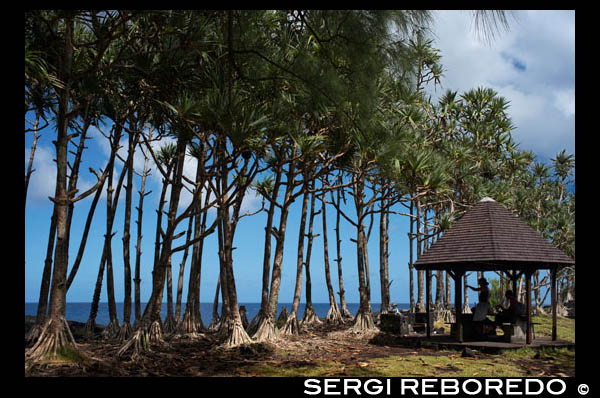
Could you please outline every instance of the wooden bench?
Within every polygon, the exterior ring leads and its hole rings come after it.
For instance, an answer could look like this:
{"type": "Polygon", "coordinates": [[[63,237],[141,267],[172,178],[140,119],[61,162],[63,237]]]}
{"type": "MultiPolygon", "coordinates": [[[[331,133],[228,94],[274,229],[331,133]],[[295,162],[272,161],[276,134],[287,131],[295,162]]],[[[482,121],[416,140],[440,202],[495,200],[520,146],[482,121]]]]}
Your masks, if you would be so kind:
{"type": "MultiPolygon", "coordinates": [[[[527,332],[527,320],[523,318],[519,317],[515,323],[502,323],[500,327],[504,331],[505,341],[510,342],[522,342],[526,340],[527,332]]],[[[531,326],[533,339],[535,339],[535,325],[540,323],[531,322],[531,326]]]]}

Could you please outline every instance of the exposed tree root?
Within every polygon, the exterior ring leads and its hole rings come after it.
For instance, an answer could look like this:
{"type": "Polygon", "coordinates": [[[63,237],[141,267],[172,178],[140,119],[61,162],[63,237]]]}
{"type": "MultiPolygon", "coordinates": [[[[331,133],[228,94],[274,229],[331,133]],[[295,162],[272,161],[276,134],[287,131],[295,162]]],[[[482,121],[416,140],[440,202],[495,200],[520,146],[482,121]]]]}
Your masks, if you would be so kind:
{"type": "Polygon", "coordinates": [[[246,328],[247,333],[251,336],[255,334],[257,332],[259,325],[262,321],[263,316],[262,313],[262,308],[253,318],[249,323],[247,327],[246,328]]]}
{"type": "Polygon", "coordinates": [[[339,324],[344,323],[344,320],[341,313],[336,305],[331,305],[328,311],[326,318],[326,323],[335,325],[339,324]]]}
{"type": "Polygon", "coordinates": [[[109,324],[103,331],[101,336],[105,339],[114,339],[119,337],[120,328],[119,323],[117,319],[113,319],[109,324]]]}
{"type": "Polygon", "coordinates": [[[132,326],[129,322],[125,322],[120,328],[117,337],[118,341],[123,342],[127,341],[132,336],[133,332],[132,326]]]}
{"type": "Polygon", "coordinates": [[[150,325],[149,332],[150,343],[159,344],[165,343],[164,342],[161,322],[157,320],[150,325]]]}
{"type": "Polygon", "coordinates": [[[81,355],[78,349],[68,324],[64,317],[60,316],[58,319],[48,318],[45,322],[36,342],[26,353],[26,360],[33,362],[48,360],[55,360],[65,358],[70,358],[81,355]]]}
{"type": "Polygon", "coordinates": [[[182,320],[178,322],[174,332],[174,337],[179,338],[183,337],[196,338],[208,338],[201,332],[205,330],[202,320],[198,321],[192,311],[185,310],[182,320]]]}
{"type": "Polygon", "coordinates": [[[248,329],[249,323],[249,322],[247,318],[246,310],[245,306],[240,306],[239,310],[242,323],[242,325],[246,331],[247,327],[248,329]]]}
{"type": "Polygon", "coordinates": [[[254,340],[258,342],[262,342],[273,341],[279,338],[279,331],[273,322],[273,321],[269,316],[261,318],[258,324],[256,332],[252,336],[254,340]]]}
{"type": "Polygon", "coordinates": [[[87,338],[94,338],[95,336],[95,330],[96,326],[95,321],[96,320],[89,318],[85,325],[84,332],[84,336],[87,338]]]}
{"type": "Polygon", "coordinates": [[[454,322],[454,317],[451,310],[445,306],[441,305],[436,309],[435,314],[435,319],[437,322],[452,323],[454,322]]]}
{"type": "Polygon", "coordinates": [[[467,314],[471,314],[472,312],[470,307],[469,304],[466,304],[463,306],[462,313],[467,314]]]}
{"type": "Polygon", "coordinates": [[[222,328],[220,333],[224,333],[224,341],[222,345],[223,348],[231,348],[239,346],[243,344],[249,344],[255,342],[248,335],[243,327],[242,323],[240,319],[226,319],[225,324],[226,326],[222,328]]]}
{"type": "Polygon", "coordinates": [[[284,306],[281,311],[278,318],[277,317],[276,325],[277,327],[282,328],[286,322],[289,317],[289,314],[286,307],[284,306]]]}
{"type": "Polygon", "coordinates": [[[25,342],[27,346],[29,346],[35,343],[38,339],[43,329],[43,323],[39,323],[37,321],[25,335],[25,342]]]}
{"type": "Polygon", "coordinates": [[[140,321],[140,326],[118,351],[117,354],[118,357],[124,357],[127,353],[131,351],[131,359],[135,361],[145,352],[151,352],[150,344],[164,344],[161,323],[158,320],[153,322],[148,326],[143,325],[140,321]]]}
{"type": "Polygon", "coordinates": [[[163,330],[165,334],[171,334],[171,333],[175,332],[177,326],[177,322],[172,314],[166,317],[163,327],[163,330]]]}
{"type": "Polygon", "coordinates": [[[149,341],[149,335],[145,328],[141,327],[136,330],[133,334],[131,338],[121,347],[117,353],[117,357],[121,358],[131,351],[131,359],[136,361],[143,352],[147,352],[151,351],[149,341]]]}
{"type": "Polygon", "coordinates": [[[352,321],[354,320],[354,316],[351,314],[347,308],[345,308],[340,311],[342,315],[344,322],[348,321],[352,321]]]}
{"type": "Polygon", "coordinates": [[[369,311],[361,311],[360,309],[355,318],[355,322],[351,329],[352,332],[359,333],[366,333],[371,332],[379,330],[378,329],[375,324],[372,316],[369,311]]]}
{"type": "Polygon", "coordinates": [[[292,335],[298,335],[300,331],[300,325],[298,321],[295,313],[291,313],[288,317],[283,327],[280,332],[281,336],[292,335]]]}
{"type": "Polygon", "coordinates": [[[221,319],[218,317],[213,317],[210,324],[209,325],[208,330],[213,332],[216,331],[220,330],[221,326],[221,319]]]}
{"type": "Polygon", "coordinates": [[[307,305],[302,322],[302,326],[318,325],[323,323],[318,317],[314,311],[313,307],[311,305],[307,305]]]}

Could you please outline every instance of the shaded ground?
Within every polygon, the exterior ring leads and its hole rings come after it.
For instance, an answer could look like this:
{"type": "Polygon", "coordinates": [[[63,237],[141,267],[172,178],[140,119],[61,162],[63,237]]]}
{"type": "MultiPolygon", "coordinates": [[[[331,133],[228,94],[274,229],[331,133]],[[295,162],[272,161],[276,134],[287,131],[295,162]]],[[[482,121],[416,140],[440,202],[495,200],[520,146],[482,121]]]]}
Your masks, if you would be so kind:
{"type": "Polygon", "coordinates": [[[77,363],[62,363],[26,365],[25,376],[269,376],[441,376],[574,376],[574,350],[553,350],[538,352],[525,349],[514,353],[499,355],[489,355],[476,352],[474,357],[463,358],[460,351],[437,351],[425,348],[406,348],[392,345],[393,339],[383,334],[358,335],[350,332],[348,326],[334,327],[323,325],[297,336],[283,338],[271,344],[254,344],[229,350],[220,349],[212,334],[206,334],[207,338],[167,338],[165,345],[153,345],[152,350],[137,361],[115,357],[121,344],[100,339],[84,340],[77,331],[78,325],[72,324],[73,331],[82,352],[87,358],[77,363]]]}

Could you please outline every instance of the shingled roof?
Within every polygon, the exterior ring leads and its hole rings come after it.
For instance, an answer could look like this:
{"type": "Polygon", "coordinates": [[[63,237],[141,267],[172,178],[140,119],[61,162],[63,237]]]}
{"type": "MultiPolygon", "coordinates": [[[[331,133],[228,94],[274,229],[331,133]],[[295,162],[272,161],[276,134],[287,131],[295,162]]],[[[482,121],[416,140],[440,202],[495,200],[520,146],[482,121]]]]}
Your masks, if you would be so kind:
{"type": "Polygon", "coordinates": [[[484,198],[472,207],[427,250],[419,257],[415,264],[415,269],[456,269],[484,271],[516,269],[547,269],[553,266],[573,264],[576,262],[551,244],[536,231],[513,214],[501,204],[489,198],[484,198]]]}

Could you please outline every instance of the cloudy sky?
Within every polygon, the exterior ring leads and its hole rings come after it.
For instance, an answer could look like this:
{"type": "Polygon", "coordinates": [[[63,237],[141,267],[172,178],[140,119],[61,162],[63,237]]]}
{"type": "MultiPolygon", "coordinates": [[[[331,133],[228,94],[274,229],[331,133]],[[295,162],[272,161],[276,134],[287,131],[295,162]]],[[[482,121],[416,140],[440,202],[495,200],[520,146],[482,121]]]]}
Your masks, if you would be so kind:
{"type": "MultiPolygon", "coordinates": [[[[473,30],[471,13],[467,11],[440,11],[435,13],[435,23],[432,28],[436,47],[440,49],[444,68],[443,87],[429,90],[434,97],[449,89],[463,92],[480,86],[493,88],[511,103],[509,112],[516,127],[513,136],[522,149],[532,150],[541,162],[546,162],[562,149],[574,154],[575,129],[574,124],[575,105],[574,78],[575,18],[574,11],[516,11],[508,32],[503,32],[490,44],[478,39],[473,30]]],[[[25,302],[37,302],[51,214],[49,196],[53,196],[55,175],[53,137],[55,133],[50,128],[43,131],[35,155],[34,171],[29,187],[25,223],[26,234],[25,251],[25,302]]],[[[260,277],[258,270],[262,267],[262,251],[265,216],[261,214],[241,220],[238,228],[235,270],[239,302],[260,302],[260,277]]],[[[405,217],[396,216],[391,219],[391,257],[392,301],[408,303],[407,248],[407,228],[405,217]]],[[[150,265],[152,261],[156,209],[161,180],[158,170],[153,169],[146,188],[154,192],[146,200],[144,218],[142,297],[150,297],[150,265]]],[[[67,297],[68,302],[90,302],[102,249],[100,239],[90,239],[81,267],[67,297]]],[[[295,275],[295,244],[299,209],[293,208],[290,216],[280,302],[291,302],[295,275]]],[[[108,151],[106,139],[97,131],[90,131],[94,138],[88,144],[90,154],[82,168],[81,192],[96,180],[86,169],[103,167],[100,160],[106,158],[108,151]]],[[[321,240],[316,238],[313,250],[313,302],[328,302],[324,280],[321,240]]],[[[351,253],[355,253],[354,245],[345,239],[341,250],[346,254],[344,281],[348,302],[358,302],[356,267],[351,253]]],[[[114,223],[117,234],[113,240],[113,253],[115,257],[115,286],[118,303],[123,298],[122,247],[122,206],[114,223]]],[[[212,302],[217,278],[218,263],[215,255],[207,253],[203,265],[201,302],[212,302]]],[[[91,197],[77,203],[73,227],[70,259],[74,260],[91,197]]],[[[379,302],[378,251],[377,238],[372,238],[368,248],[371,259],[372,302],[379,302]]],[[[105,200],[100,200],[89,236],[100,237],[105,233],[105,200]]],[[[255,209],[261,204],[259,199],[249,195],[244,209],[255,209]]],[[[25,164],[27,164],[33,134],[27,133],[25,141],[25,164]]],[[[184,173],[193,178],[195,174],[195,160],[189,159],[184,173]]],[[[136,153],[135,169],[141,172],[144,162],[141,153],[136,153]]],[[[181,253],[173,258],[174,279],[179,269],[181,253]]],[[[342,225],[346,237],[353,236],[352,228],[342,225]]],[[[140,182],[137,176],[134,182],[134,193],[139,188],[140,182]]],[[[184,194],[182,204],[189,204],[189,194],[184,194]]],[[[121,168],[120,164],[115,170],[115,185],[121,168]]],[[[328,228],[333,241],[333,221],[328,228]]],[[[210,237],[206,247],[216,244],[210,237]]],[[[321,225],[317,219],[315,229],[320,231],[321,225]]],[[[337,276],[333,274],[333,283],[337,286],[337,276]]],[[[101,301],[106,301],[106,294],[103,290],[101,301]]],[[[186,268],[185,281],[189,270],[189,264],[186,268]]],[[[131,230],[135,237],[135,223],[131,230]]],[[[133,199],[137,205],[137,192],[133,199]]]]}
{"type": "Polygon", "coordinates": [[[575,11],[514,11],[510,20],[509,31],[501,31],[493,42],[489,43],[479,39],[474,32],[471,11],[437,11],[433,30],[436,48],[440,49],[444,68],[443,89],[437,89],[437,95],[447,89],[464,91],[481,86],[490,87],[510,101],[509,112],[516,127],[512,134],[522,149],[531,149],[544,163],[562,149],[575,154],[575,11]]]}

